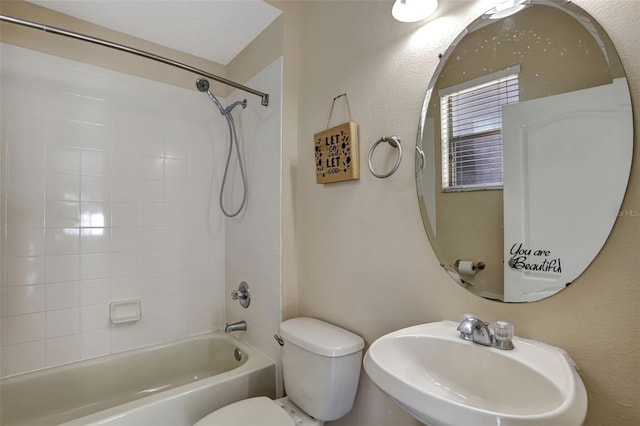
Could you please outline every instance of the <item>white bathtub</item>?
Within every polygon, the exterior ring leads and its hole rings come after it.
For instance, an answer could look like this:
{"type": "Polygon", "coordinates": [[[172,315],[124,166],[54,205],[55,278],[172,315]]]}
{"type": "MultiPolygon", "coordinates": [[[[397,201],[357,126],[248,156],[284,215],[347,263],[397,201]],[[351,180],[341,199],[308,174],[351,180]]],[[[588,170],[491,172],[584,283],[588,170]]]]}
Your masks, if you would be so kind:
{"type": "Polygon", "coordinates": [[[191,425],[211,411],[238,400],[261,395],[275,397],[275,363],[255,349],[232,337],[219,332],[215,332],[160,345],[129,351],[4,378],[0,380],[0,425],[5,426],[31,426],[46,425],[83,426],[87,425],[174,426],[191,425]],[[234,352],[237,347],[242,353],[240,361],[235,360],[234,352]]]}

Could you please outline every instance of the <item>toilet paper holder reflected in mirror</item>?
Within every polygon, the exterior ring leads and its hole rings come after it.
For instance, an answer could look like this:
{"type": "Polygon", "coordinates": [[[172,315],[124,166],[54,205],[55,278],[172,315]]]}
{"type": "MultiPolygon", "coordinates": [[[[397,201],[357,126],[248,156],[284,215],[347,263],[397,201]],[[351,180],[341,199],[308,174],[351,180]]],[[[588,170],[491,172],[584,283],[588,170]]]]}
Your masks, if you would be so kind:
{"type": "Polygon", "coordinates": [[[467,261],[459,259],[454,262],[455,267],[459,273],[475,274],[479,270],[483,270],[486,266],[484,262],[480,261],[480,262],[467,261]]]}

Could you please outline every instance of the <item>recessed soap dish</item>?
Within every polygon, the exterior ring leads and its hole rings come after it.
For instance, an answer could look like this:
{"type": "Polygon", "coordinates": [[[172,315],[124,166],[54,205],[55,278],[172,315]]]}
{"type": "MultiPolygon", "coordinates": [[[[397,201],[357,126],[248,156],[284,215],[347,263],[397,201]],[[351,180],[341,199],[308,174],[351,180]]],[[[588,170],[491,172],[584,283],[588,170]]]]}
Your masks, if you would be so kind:
{"type": "Polygon", "coordinates": [[[141,303],[140,299],[133,299],[129,300],[118,301],[110,303],[110,320],[112,324],[122,324],[135,322],[141,319],[141,303]]]}

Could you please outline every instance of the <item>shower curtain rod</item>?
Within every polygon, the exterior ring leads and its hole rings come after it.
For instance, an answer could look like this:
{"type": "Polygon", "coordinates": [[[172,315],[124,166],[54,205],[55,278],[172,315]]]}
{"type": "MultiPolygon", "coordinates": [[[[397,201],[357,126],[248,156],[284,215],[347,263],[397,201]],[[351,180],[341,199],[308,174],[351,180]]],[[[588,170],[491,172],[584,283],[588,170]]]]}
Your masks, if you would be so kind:
{"type": "Polygon", "coordinates": [[[206,77],[218,82],[255,95],[262,98],[261,103],[264,107],[269,105],[269,94],[261,92],[243,85],[180,62],[176,61],[138,49],[102,39],[75,32],[22,19],[0,14],[0,21],[3,21],[35,29],[96,44],[129,53],[159,62],[191,72],[198,75],[206,77]]]}

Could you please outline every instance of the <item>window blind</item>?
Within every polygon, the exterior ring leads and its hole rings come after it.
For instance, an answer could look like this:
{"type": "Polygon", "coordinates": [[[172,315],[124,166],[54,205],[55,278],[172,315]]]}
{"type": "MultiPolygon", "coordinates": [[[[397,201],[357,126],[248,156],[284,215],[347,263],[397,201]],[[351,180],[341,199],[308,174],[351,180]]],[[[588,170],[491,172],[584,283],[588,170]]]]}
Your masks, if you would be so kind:
{"type": "Polygon", "coordinates": [[[442,186],[444,191],[452,191],[501,188],[503,183],[502,126],[502,106],[519,101],[519,92],[518,69],[505,70],[484,77],[481,82],[475,80],[448,90],[441,91],[442,149],[442,186]]]}

